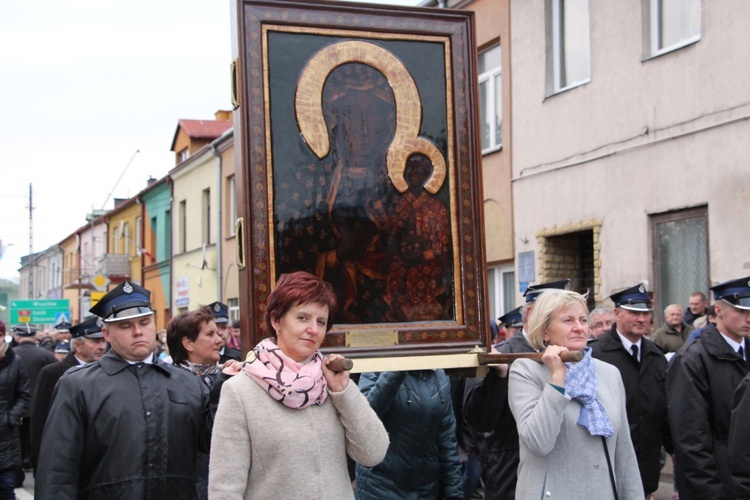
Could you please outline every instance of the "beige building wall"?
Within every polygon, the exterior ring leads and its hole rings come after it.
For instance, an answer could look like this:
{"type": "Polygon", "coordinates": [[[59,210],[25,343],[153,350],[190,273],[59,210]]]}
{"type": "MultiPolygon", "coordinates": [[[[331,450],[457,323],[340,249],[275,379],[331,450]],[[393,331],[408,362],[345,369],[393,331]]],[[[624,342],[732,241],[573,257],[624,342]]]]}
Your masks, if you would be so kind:
{"type": "Polygon", "coordinates": [[[714,283],[750,274],[750,234],[747,230],[747,198],[750,193],[749,143],[750,123],[750,70],[742,47],[750,43],[750,4],[742,0],[702,2],[701,41],[653,58],[647,58],[648,2],[590,2],[591,82],[554,95],[546,95],[545,2],[511,1],[513,98],[513,199],[517,252],[534,251],[538,282],[544,281],[547,264],[545,238],[584,229],[593,229],[596,272],[595,299],[600,302],[615,289],[645,280],[654,283],[650,215],[707,205],[710,279],[714,283]]]}
{"type": "Polygon", "coordinates": [[[234,319],[234,314],[238,315],[239,311],[233,308],[239,306],[239,276],[236,261],[236,244],[235,223],[239,213],[236,194],[238,185],[235,181],[235,165],[233,136],[229,135],[227,139],[217,140],[217,153],[221,158],[222,205],[221,220],[222,235],[221,237],[222,301],[234,309],[229,313],[234,319]]]}
{"type": "Polygon", "coordinates": [[[172,237],[173,264],[172,271],[172,312],[174,316],[182,309],[194,310],[200,306],[210,304],[218,299],[219,289],[217,267],[217,220],[216,216],[219,205],[217,181],[220,175],[218,158],[206,147],[171,171],[170,175],[173,180],[172,237]],[[209,207],[207,218],[209,226],[207,242],[204,226],[205,222],[204,190],[208,190],[209,207]],[[182,211],[181,206],[185,207],[184,222],[182,211]]]}
{"type": "Polygon", "coordinates": [[[499,43],[501,46],[503,147],[499,150],[482,156],[482,175],[484,194],[486,257],[488,264],[512,263],[514,256],[512,221],[511,172],[512,131],[511,114],[511,93],[510,64],[510,51],[509,0],[477,0],[462,4],[462,9],[475,11],[477,53],[499,43]]]}

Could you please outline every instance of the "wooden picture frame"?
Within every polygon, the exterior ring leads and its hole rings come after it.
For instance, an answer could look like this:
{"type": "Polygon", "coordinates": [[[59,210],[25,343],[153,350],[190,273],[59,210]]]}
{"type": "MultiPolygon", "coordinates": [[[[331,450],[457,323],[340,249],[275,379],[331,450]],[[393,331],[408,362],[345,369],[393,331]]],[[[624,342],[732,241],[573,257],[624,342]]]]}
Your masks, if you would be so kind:
{"type": "Polygon", "coordinates": [[[373,357],[457,353],[488,343],[480,158],[476,108],[477,93],[476,58],[472,12],[441,9],[379,6],[352,3],[238,0],[233,13],[235,28],[236,109],[234,128],[240,225],[237,248],[245,265],[240,273],[242,329],[250,332],[248,349],[269,334],[264,331],[265,302],[280,274],[304,269],[334,284],[340,306],[322,348],[354,357],[373,357]]]}

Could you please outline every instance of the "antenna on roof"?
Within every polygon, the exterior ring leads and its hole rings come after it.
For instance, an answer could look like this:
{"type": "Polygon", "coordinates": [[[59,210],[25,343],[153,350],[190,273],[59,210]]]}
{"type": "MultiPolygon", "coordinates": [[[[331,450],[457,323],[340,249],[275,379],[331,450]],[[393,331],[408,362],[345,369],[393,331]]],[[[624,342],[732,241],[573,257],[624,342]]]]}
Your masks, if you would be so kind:
{"type": "Polygon", "coordinates": [[[135,157],[140,151],[137,149],[123,170],[112,189],[102,205],[101,209],[104,210],[106,204],[109,200],[120,181],[131,164],[135,157]]]}

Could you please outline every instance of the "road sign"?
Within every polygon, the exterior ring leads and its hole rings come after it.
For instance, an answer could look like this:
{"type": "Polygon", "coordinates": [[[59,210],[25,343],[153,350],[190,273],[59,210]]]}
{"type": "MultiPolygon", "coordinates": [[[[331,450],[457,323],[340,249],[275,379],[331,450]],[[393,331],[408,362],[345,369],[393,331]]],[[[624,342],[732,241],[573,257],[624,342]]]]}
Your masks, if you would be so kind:
{"type": "Polygon", "coordinates": [[[97,291],[101,292],[105,291],[110,282],[110,278],[105,275],[100,273],[95,276],[91,281],[91,283],[97,291]]]}
{"type": "Polygon", "coordinates": [[[64,322],[66,323],[70,323],[70,314],[67,312],[61,312],[57,314],[57,315],[54,322],[54,326],[64,322]]]}
{"type": "Polygon", "coordinates": [[[96,292],[92,291],[90,294],[90,303],[89,307],[92,307],[98,303],[106,294],[104,291],[96,292]]]}
{"type": "Polygon", "coordinates": [[[57,319],[63,314],[70,319],[70,307],[68,299],[53,299],[43,300],[20,300],[10,301],[10,320],[11,324],[25,323],[42,324],[57,324],[57,319]]]}

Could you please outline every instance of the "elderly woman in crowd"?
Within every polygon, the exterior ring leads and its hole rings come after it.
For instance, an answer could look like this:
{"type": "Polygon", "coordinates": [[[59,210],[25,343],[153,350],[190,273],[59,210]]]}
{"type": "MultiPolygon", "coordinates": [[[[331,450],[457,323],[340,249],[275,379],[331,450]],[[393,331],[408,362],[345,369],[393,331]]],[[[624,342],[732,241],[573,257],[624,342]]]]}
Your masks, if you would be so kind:
{"type": "Polygon", "coordinates": [[[283,498],[354,498],[347,467],[347,453],[358,463],[374,466],[385,457],[389,442],[384,427],[346,371],[334,372],[329,367],[330,362],[343,357],[336,355],[322,356],[318,349],[331,326],[336,307],[336,296],[330,284],[302,271],[281,276],[267,301],[265,319],[266,327],[271,336],[263,340],[249,353],[240,373],[224,383],[213,429],[209,481],[209,497],[218,499],[283,498]]]}
{"type": "MultiPolygon", "coordinates": [[[[167,343],[174,365],[184,368],[199,377],[209,390],[213,388],[221,374],[218,368],[219,352],[224,340],[220,336],[211,311],[207,306],[197,310],[183,312],[171,319],[166,330],[167,343]]],[[[196,493],[198,499],[206,499],[208,495],[208,469],[209,459],[208,454],[199,452],[196,460],[197,474],[196,493]]],[[[231,363],[240,364],[232,359],[231,363]]]]}
{"type": "Polygon", "coordinates": [[[516,498],[591,498],[593,494],[598,498],[640,499],[644,497],[635,454],[630,437],[625,405],[625,391],[619,372],[615,367],[591,357],[591,349],[586,346],[588,338],[586,299],[578,293],[565,290],[548,290],[537,299],[529,319],[529,343],[537,350],[543,350],[542,363],[526,359],[516,360],[511,366],[509,378],[509,404],[518,426],[520,453],[516,498]],[[564,363],[559,355],[568,350],[585,352],[582,361],[575,363],[564,363]]]}

